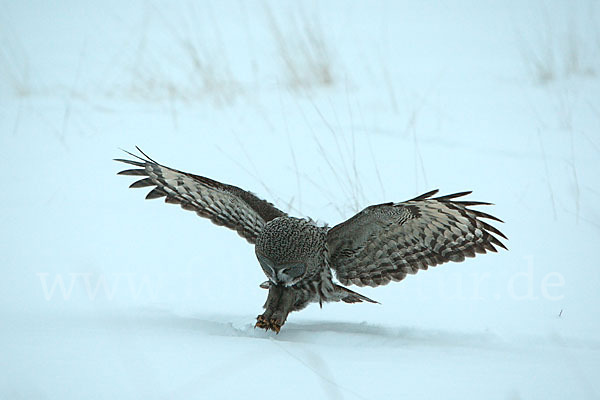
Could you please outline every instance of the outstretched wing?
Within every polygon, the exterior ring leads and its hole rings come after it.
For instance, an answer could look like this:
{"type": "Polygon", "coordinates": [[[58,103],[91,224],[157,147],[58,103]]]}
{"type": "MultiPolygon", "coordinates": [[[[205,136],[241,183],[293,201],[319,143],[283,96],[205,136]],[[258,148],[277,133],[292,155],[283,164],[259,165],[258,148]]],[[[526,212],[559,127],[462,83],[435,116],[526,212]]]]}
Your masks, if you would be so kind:
{"type": "Polygon", "coordinates": [[[407,274],[414,274],[419,270],[450,261],[462,261],[467,257],[474,257],[476,253],[497,252],[495,245],[507,249],[494,235],[507,239],[500,231],[482,220],[487,219],[503,222],[497,218],[485,213],[467,208],[469,206],[491,204],[472,201],[457,201],[453,199],[472,193],[465,192],[432,198],[439,190],[435,190],[405,202],[380,204],[368,207],[348,220],[329,230],[327,239],[330,256],[330,264],[340,282],[345,285],[354,284],[361,286],[377,286],[404,279],[407,274]]]}
{"type": "Polygon", "coordinates": [[[120,175],[128,175],[143,176],[144,178],[133,183],[130,188],[155,187],[147,194],[146,199],[152,199],[164,197],[166,203],[180,204],[183,209],[194,211],[200,216],[208,218],[215,224],[227,227],[236,231],[250,243],[254,243],[256,239],[266,222],[286,214],[268,202],[259,198],[253,194],[238,187],[218,182],[208,178],[176,170],[162,165],[153,160],[136,147],[143,157],[126,152],[137,160],[118,159],[114,160],[139,167],[135,169],[130,169],[119,172],[120,175]]]}

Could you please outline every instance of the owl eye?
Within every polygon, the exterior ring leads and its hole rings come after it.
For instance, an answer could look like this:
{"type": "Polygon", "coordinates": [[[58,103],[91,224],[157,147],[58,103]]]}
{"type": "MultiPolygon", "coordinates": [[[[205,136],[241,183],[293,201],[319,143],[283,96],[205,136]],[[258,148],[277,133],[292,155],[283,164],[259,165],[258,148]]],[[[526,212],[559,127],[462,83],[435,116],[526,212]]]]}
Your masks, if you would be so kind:
{"type": "Polygon", "coordinates": [[[304,263],[295,263],[291,264],[286,264],[279,267],[280,271],[285,273],[285,274],[293,279],[300,277],[305,273],[306,269],[306,267],[304,263]]]}

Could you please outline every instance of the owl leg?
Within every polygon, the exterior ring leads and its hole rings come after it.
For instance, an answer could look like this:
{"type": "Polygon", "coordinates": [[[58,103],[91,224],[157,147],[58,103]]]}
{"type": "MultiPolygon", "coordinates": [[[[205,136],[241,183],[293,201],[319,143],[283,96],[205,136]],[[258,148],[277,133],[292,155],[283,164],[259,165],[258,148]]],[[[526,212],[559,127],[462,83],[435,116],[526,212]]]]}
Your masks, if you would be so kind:
{"type": "Polygon", "coordinates": [[[282,287],[269,282],[268,288],[269,290],[267,299],[263,307],[265,310],[265,312],[257,317],[257,321],[254,328],[258,327],[267,330],[272,329],[271,324],[271,317],[275,311],[275,308],[281,296],[282,287]]]}
{"type": "Polygon", "coordinates": [[[286,321],[289,314],[291,312],[296,298],[294,290],[289,288],[283,288],[279,301],[271,317],[272,329],[278,332],[286,321]]]}
{"type": "Polygon", "coordinates": [[[295,297],[293,290],[284,287],[280,285],[271,284],[269,287],[269,292],[267,300],[264,306],[265,312],[257,317],[257,321],[255,326],[267,330],[272,330],[278,333],[285,322],[289,313],[292,309],[294,303],[295,297]]]}

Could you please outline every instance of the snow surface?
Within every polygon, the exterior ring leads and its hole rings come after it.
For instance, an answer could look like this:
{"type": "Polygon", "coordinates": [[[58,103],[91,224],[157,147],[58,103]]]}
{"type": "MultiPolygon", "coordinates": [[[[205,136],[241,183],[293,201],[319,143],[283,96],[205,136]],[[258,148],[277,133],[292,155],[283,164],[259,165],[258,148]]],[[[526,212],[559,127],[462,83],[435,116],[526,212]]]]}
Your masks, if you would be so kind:
{"type": "Polygon", "coordinates": [[[0,318],[0,398],[13,399],[325,398],[330,399],[594,399],[600,397],[600,267],[597,256],[600,232],[600,13],[598,1],[546,2],[366,2],[200,2],[32,1],[2,1],[0,20],[0,155],[4,189],[0,201],[0,318]],[[127,189],[131,179],[114,175],[123,167],[112,161],[138,145],[161,163],[247,188],[295,215],[305,215],[334,226],[369,204],[404,200],[437,187],[443,194],[474,189],[471,199],[495,202],[484,210],[502,218],[509,250],[439,267],[384,287],[357,290],[382,304],[328,304],[292,314],[279,336],[252,328],[267,294],[258,285],[265,279],[249,245],[234,233],[160,201],[143,201],[144,191],[127,189]]]}

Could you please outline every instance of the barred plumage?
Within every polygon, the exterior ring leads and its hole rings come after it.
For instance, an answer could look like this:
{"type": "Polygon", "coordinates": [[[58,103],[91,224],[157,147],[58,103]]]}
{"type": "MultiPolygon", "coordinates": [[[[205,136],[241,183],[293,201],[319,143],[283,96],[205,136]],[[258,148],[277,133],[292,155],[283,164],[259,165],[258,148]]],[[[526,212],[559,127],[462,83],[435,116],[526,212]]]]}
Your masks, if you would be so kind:
{"type": "Polygon", "coordinates": [[[507,239],[501,232],[482,219],[489,219],[501,222],[498,218],[467,207],[490,204],[482,202],[454,200],[472,192],[464,192],[432,198],[439,191],[435,190],[401,203],[387,203],[368,207],[348,220],[330,229],[317,226],[310,220],[291,217],[271,204],[242,189],[204,177],[176,170],[157,163],[139,149],[142,156],[129,153],[135,160],[119,159],[115,160],[138,167],[118,172],[123,175],[143,176],[132,184],[130,188],[153,187],[145,199],[165,198],[165,202],[179,204],[182,208],[193,211],[217,224],[233,229],[255,246],[257,259],[269,280],[260,286],[269,290],[264,313],[258,316],[256,326],[278,332],[290,312],[300,310],[312,302],[342,301],[349,303],[374,301],[333,282],[332,270],[343,285],[377,286],[404,279],[407,275],[450,261],[461,261],[478,253],[496,252],[496,246],[507,249],[497,237],[507,239]]]}
{"type": "Polygon", "coordinates": [[[466,207],[476,205],[489,205],[489,203],[468,201],[457,201],[453,199],[472,193],[466,192],[432,198],[438,191],[434,190],[411,200],[401,203],[388,203],[368,207],[350,219],[332,228],[328,234],[328,243],[331,254],[330,264],[341,283],[362,286],[378,286],[404,279],[407,274],[414,274],[418,271],[450,261],[461,262],[467,257],[474,257],[476,253],[497,252],[495,245],[507,249],[494,235],[507,239],[501,232],[481,219],[490,219],[501,222],[498,218],[466,207]]]}
{"type": "Polygon", "coordinates": [[[145,199],[152,199],[165,197],[165,203],[179,204],[183,209],[194,211],[200,216],[208,218],[217,225],[221,225],[235,230],[250,243],[254,243],[266,222],[286,214],[275,207],[270,203],[260,199],[251,193],[234,186],[221,183],[208,178],[176,170],[157,163],[137,148],[145,158],[126,152],[138,160],[115,159],[117,161],[136,166],[141,168],[121,171],[118,175],[148,176],[131,184],[129,188],[137,188],[155,186],[147,195],[145,199]]]}

